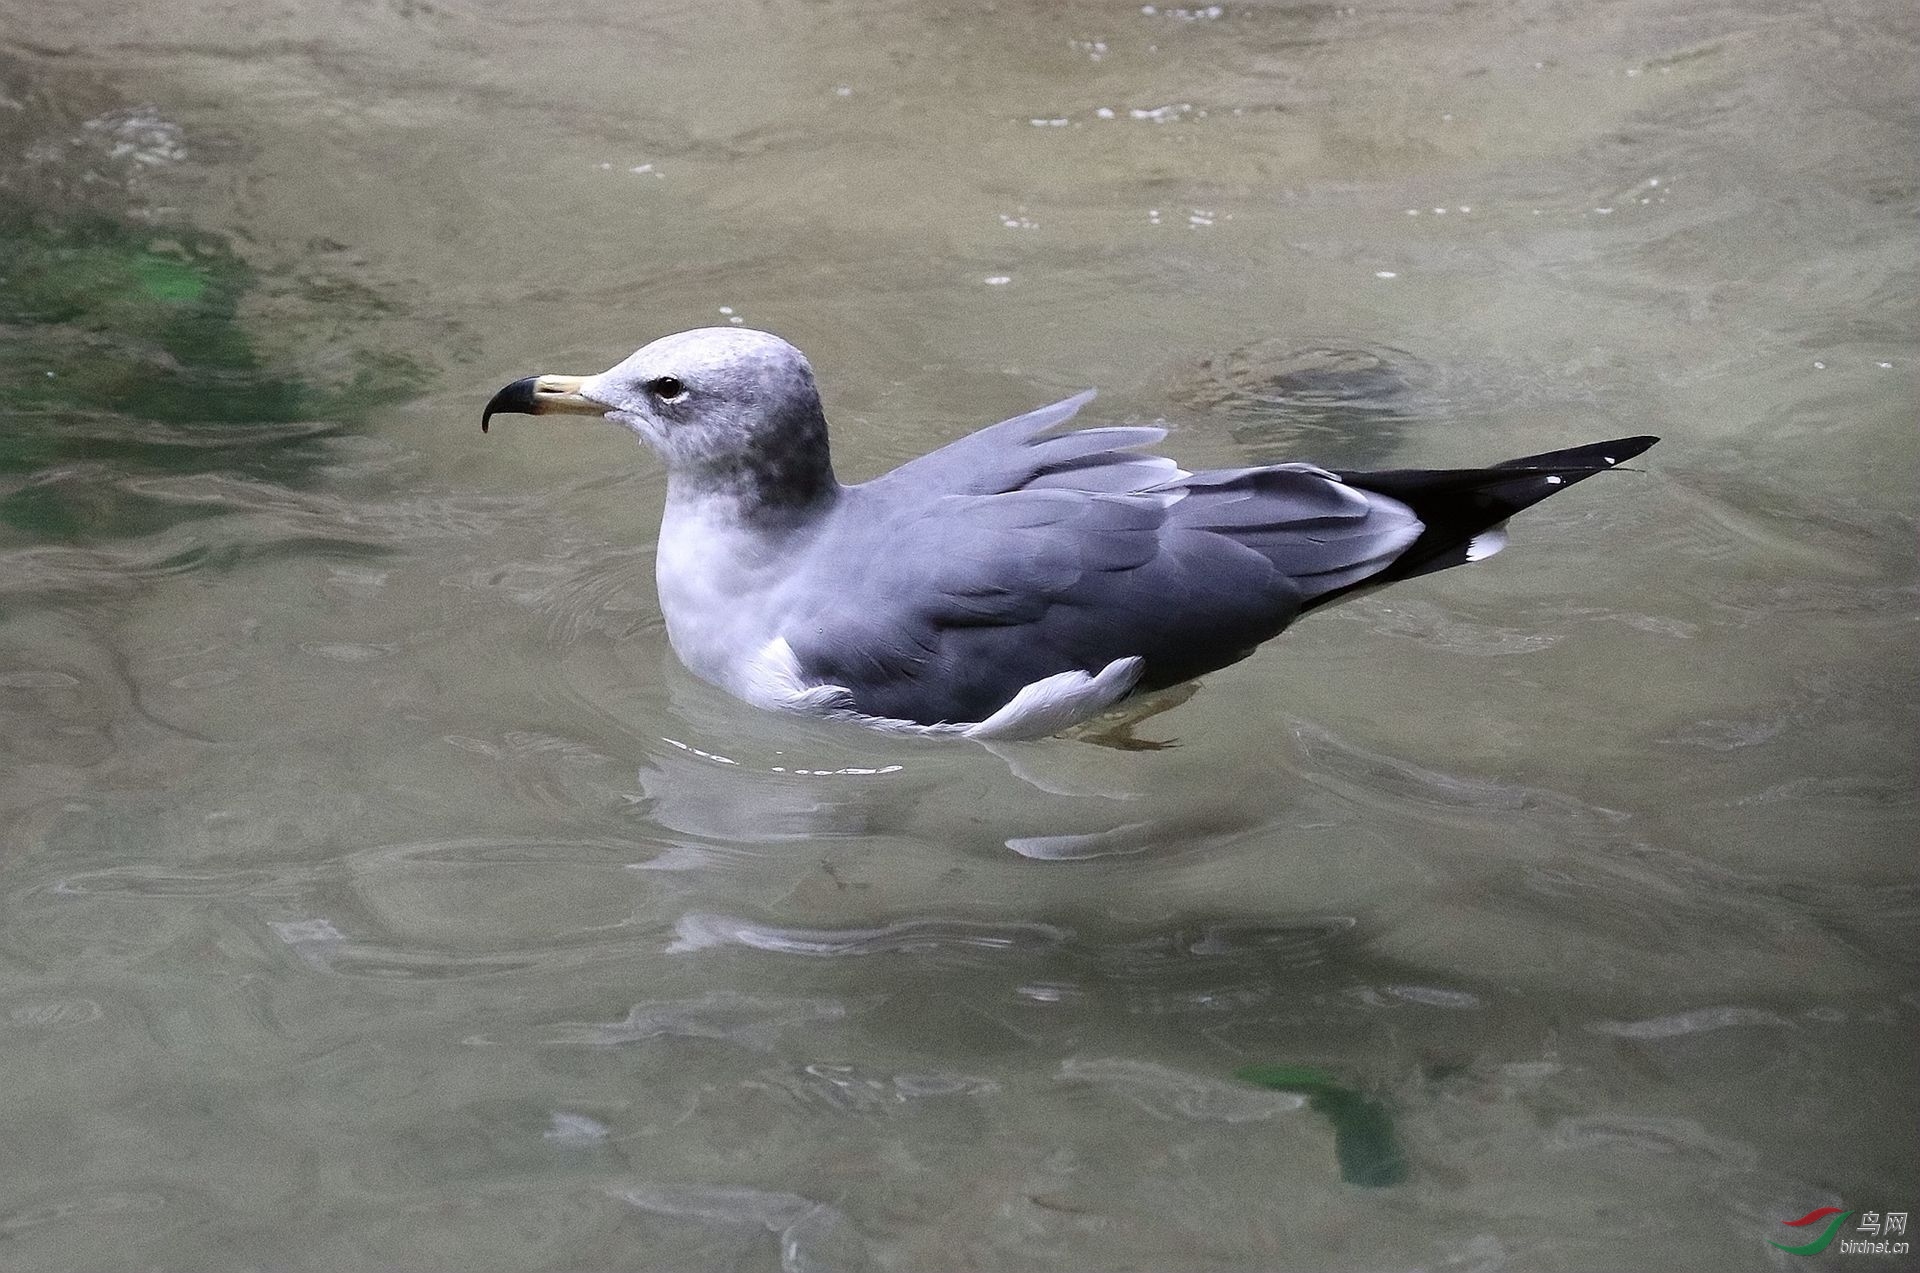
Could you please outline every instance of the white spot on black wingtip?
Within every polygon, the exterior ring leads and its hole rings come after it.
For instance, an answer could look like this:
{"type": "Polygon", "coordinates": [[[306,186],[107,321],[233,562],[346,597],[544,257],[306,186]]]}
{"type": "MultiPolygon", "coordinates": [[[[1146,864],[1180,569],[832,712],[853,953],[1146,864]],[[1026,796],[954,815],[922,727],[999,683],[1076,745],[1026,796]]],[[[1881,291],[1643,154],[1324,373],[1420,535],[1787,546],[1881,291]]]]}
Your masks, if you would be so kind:
{"type": "Polygon", "coordinates": [[[1546,482],[1550,485],[1556,486],[1562,484],[1563,480],[1559,475],[1547,475],[1546,482]]]}
{"type": "Polygon", "coordinates": [[[1614,457],[1608,456],[1602,456],[1605,463],[1611,466],[1617,462],[1614,457]]]}

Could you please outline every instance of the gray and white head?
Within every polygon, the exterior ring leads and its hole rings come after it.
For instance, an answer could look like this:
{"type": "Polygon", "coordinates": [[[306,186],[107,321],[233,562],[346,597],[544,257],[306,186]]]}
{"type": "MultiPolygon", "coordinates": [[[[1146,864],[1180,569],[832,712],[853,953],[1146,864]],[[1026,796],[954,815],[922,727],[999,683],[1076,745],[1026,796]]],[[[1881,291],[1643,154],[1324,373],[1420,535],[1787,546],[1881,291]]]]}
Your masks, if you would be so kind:
{"type": "Polygon", "coordinates": [[[837,489],[830,461],[826,425],[811,367],[798,349],[772,334],[735,326],[688,330],[653,341],[603,373],[587,376],[542,375],[524,378],[501,389],[487,405],[482,429],[495,413],[599,415],[633,431],[662,458],[672,481],[694,491],[732,494],[751,511],[805,506],[837,489]]]}

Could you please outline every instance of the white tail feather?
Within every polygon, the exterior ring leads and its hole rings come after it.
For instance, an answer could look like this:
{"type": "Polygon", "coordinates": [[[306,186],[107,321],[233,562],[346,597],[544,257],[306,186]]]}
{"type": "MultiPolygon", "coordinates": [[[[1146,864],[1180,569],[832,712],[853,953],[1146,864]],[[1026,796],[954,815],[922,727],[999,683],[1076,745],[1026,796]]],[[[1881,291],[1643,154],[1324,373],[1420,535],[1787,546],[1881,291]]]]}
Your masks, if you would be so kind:
{"type": "Polygon", "coordinates": [[[1469,540],[1466,552],[1466,561],[1471,563],[1483,560],[1496,554],[1508,545],[1507,521],[1503,521],[1483,531],[1469,540]]]}

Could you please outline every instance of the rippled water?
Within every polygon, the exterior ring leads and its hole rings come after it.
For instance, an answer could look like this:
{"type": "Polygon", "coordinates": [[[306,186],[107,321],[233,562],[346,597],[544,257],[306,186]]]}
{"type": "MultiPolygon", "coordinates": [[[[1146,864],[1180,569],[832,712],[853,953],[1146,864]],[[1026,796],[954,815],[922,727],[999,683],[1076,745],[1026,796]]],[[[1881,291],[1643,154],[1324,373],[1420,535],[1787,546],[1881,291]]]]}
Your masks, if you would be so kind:
{"type": "Polygon", "coordinates": [[[1903,1212],[1916,1203],[1915,283],[1920,21],[1899,5],[926,6],[878,3],[188,5],[0,2],[0,1266],[22,1269],[1567,1269],[1776,1267],[1780,1222],[1820,1206],[1903,1212]],[[512,376],[598,369],[663,331],[733,319],[775,329],[810,351],[826,388],[841,473],[862,478],[985,422],[1096,383],[1105,419],[1167,421],[1186,462],[1470,463],[1643,430],[1667,439],[1631,471],[1529,512],[1507,555],[1319,615],[1142,729],[1169,749],[905,742],[757,714],[691,679],[670,656],[651,586],[661,475],[616,430],[524,420],[480,438],[479,403],[512,376]]]}

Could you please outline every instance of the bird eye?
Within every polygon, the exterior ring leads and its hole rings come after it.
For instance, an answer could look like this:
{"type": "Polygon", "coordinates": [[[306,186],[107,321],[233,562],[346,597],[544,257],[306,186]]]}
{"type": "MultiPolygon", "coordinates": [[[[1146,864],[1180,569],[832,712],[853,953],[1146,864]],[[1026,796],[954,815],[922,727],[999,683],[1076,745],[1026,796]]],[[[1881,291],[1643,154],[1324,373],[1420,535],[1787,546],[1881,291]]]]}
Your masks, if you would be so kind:
{"type": "Polygon", "coordinates": [[[687,389],[683,382],[677,378],[669,376],[663,376],[651,380],[647,386],[651,393],[664,402],[678,402],[686,396],[687,389]]]}

